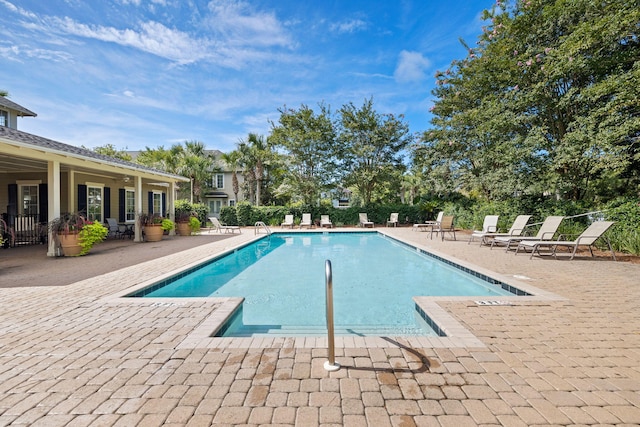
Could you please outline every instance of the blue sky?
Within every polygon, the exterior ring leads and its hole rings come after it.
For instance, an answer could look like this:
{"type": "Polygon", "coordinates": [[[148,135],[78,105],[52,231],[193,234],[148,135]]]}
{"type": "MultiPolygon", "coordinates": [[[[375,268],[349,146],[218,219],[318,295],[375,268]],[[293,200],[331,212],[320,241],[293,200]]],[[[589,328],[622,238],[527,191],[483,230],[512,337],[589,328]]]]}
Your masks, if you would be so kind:
{"type": "Polygon", "coordinates": [[[474,46],[482,27],[481,10],[492,6],[493,1],[369,0],[332,1],[138,0],[87,1],[75,0],[0,0],[0,89],[8,91],[11,100],[37,113],[39,117],[19,119],[18,129],[70,144],[93,147],[111,144],[120,149],[138,150],[194,140],[203,141],[208,148],[229,151],[250,132],[268,135],[271,121],[277,122],[281,107],[299,108],[303,103],[315,109],[322,101],[334,111],[352,101],[357,107],[372,96],[377,113],[404,114],[412,132],[427,130],[435,71],[445,69],[452,60],[466,56],[459,38],[474,46]]]}

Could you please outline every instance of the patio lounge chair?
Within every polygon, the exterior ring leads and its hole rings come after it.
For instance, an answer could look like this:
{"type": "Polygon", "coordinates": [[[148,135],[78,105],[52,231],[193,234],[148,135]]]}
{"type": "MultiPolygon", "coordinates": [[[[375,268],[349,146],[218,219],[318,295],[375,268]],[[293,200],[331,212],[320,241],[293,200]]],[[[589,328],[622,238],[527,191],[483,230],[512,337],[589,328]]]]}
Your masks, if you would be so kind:
{"type": "Polygon", "coordinates": [[[310,213],[303,213],[302,215],[302,219],[300,223],[299,228],[306,227],[310,229],[313,225],[310,213]]]}
{"type": "Polygon", "coordinates": [[[216,217],[209,217],[209,221],[213,224],[213,226],[218,232],[222,233],[223,229],[226,233],[232,232],[230,233],[233,233],[237,230],[241,234],[241,230],[239,226],[231,226],[222,224],[216,217]]]}
{"type": "Polygon", "coordinates": [[[285,217],[284,222],[281,223],[281,227],[288,227],[293,228],[294,224],[294,216],[291,214],[287,215],[285,215],[285,217]]]}
{"type": "Polygon", "coordinates": [[[359,225],[360,227],[364,227],[371,226],[373,229],[374,225],[374,222],[368,220],[368,216],[367,213],[359,213],[359,225]]]}
{"type": "Polygon", "coordinates": [[[498,236],[493,239],[491,247],[502,244],[506,245],[506,251],[508,251],[513,243],[517,243],[523,241],[552,240],[560,224],[564,217],[562,216],[548,216],[541,225],[540,228],[535,236],[498,236]]]}
{"type": "Polygon", "coordinates": [[[388,220],[386,225],[387,225],[388,228],[391,224],[394,227],[396,227],[398,223],[398,221],[399,213],[391,213],[390,215],[390,219],[388,220]]]}
{"type": "Polygon", "coordinates": [[[484,244],[489,245],[489,240],[498,237],[516,237],[521,236],[531,215],[519,215],[514,221],[511,227],[508,232],[504,233],[492,232],[485,233],[479,232],[474,232],[472,236],[480,238],[481,240],[480,244],[483,245],[484,244]]]}
{"type": "Polygon", "coordinates": [[[456,240],[456,230],[454,226],[454,216],[443,216],[441,222],[433,226],[430,234],[430,238],[433,238],[433,233],[440,234],[443,241],[444,241],[444,237],[445,233],[453,234],[453,240],[456,240]]]}
{"type": "MultiPolygon", "coordinates": [[[[530,260],[536,252],[541,257],[540,247],[547,247],[551,248],[551,254],[557,258],[557,248],[563,246],[572,249],[571,260],[573,260],[579,246],[587,246],[593,258],[594,255],[592,249],[593,244],[615,223],[611,221],[595,221],[573,241],[554,240],[554,241],[533,240],[523,241],[519,242],[516,252],[517,255],[519,249],[524,249],[531,248],[530,260]]],[[[612,254],[613,261],[616,260],[614,252],[608,239],[606,239],[607,244],[612,254]]]]}
{"type": "Polygon", "coordinates": [[[332,228],[333,226],[333,225],[330,219],[329,215],[321,215],[320,224],[320,226],[321,228],[327,226],[325,227],[332,228]]]}
{"type": "Polygon", "coordinates": [[[413,224],[412,231],[420,231],[423,229],[431,228],[435,225],[440,223],[445,212],[441,211],[440,211],[434,221],[426,221],[423,223],[419,223],[413,224]]]}
{"type": "MultiPolygon", "coordinates": [[[[483,224],[482,230],[474,230],[471,235],[469,239],[468,244],[470,244],[477,237],[486,233],[493,233],[497,232],[497,227],[499,215],[486,215],[484,219],[483,224]]],[[[481,245],[482,243],[482,237],[481,239],[481,245]]]]}

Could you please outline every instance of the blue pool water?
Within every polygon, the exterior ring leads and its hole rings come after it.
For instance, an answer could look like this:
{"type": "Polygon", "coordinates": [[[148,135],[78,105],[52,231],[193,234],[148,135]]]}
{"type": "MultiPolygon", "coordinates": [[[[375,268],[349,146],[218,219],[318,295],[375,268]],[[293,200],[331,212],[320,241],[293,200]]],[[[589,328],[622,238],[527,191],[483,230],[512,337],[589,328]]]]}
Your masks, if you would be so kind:
{"type": "Polygon", "coordinates": [[[228,330],[227,335],[249,335],[263,333],[290,335],[321,333],[326,332],[325,307],[325,261],[330,259],[333,269],[334,314],[337,334],[380,335],[429,335],[434,333],[415,309],[414,296],[483,296],[514,295],[499,286],[469,274],[406,245],[374,232],[361,233],[303,233],[275,234],[240,249],[168,284],[142,292],[134,296],[155,297],[189,297],[200,296],[223,297],[245,297],[242,310],[228,330]]]}

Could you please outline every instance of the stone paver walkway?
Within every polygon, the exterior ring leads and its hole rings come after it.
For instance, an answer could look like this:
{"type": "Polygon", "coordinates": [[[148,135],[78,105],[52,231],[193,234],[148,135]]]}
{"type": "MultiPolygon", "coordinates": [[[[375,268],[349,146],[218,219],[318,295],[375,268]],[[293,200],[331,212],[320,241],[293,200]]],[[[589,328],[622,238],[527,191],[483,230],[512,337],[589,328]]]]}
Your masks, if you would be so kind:
{"type": "Polygon", "coordinates": [[[450,346],[417,345],[409,339],[385,339],[386,345],[368,346],[365,341],[337,347],[336,356],[343,369],[330,373],[323,369],[328,350],[317,341],[286,339],[242,347],[242,341],[213,345],[189,339],[200,326],[212,320],[227,301],[203,299],[128,301],[112,297],[125,291],[254,238],[253,231],[65,286],[0,289],[0,425],[58,426],[263,425],[430,426],[639,425],[640,417],[640,265],[603,259],[540,259],[466,244],[465,240],[442,242],[405,227],[384,232],[540,290],[546,297],[512,305],[483,306],[466,299],[441,299],[430,301],[472,335],[475,347],[453,342],[450,346]]]}

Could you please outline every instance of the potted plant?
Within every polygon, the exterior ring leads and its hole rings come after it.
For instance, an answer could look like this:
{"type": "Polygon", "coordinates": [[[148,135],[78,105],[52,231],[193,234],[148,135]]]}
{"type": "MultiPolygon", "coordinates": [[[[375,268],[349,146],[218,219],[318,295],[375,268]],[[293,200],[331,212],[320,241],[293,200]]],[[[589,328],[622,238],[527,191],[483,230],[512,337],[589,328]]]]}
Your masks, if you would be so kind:
{"type": "Polygon", "coordinates": [[[191,235],[191,231],[190,220],[192,217],[190,212],[183,211],[179,211],[176,209],[175,217],[176,223],[175,225],[177,233],[181,236],[187,236],[191,235]]]}
{"type": "Polygon", "coordinates": [[[87,254],[95,243],[102,242],[108,233],[108,229],[98,222],[94,222],[88,221],[81,213],[64,213],[59,217],[53,220],[49,224],[49,228],[56,236],[61,245],[64,256],[75,256],[87,254]]]}
{"type": "Polygon", "coordinates": [[[156,242],[161,240],[165,232],[174,229],[174,222],[157,214],[152,214],[140,213],[138,216],[138,223],[142,228],[146,241],[151,242],[156,242]]]}
{"type": "Polygon", "coordinates": [[[194,212],[193,205],[187,200],[178,200],[175,204],[175,218],[177,235],[178,234],[182,236],[187,236],[191,235],[192,229],[190,225],[190,219],[194,216],[194,212]]]}
{"type": "Polygon", "coordinates": [[[81,247],[81,251],[78,255],[87,255],[94,244],[102,242],[106,238],[108,234],[108,230],[102,223],[98,222],[86,222],[82,227],[78,233],[79,241],[81,247]]]}
{"type": "Polygon", "coordinates": [[[201,223],[199,219],[195,216],[191,216],[189,220],[190,233],[195,234],[199,232],[201,227],[201,223]]]}

